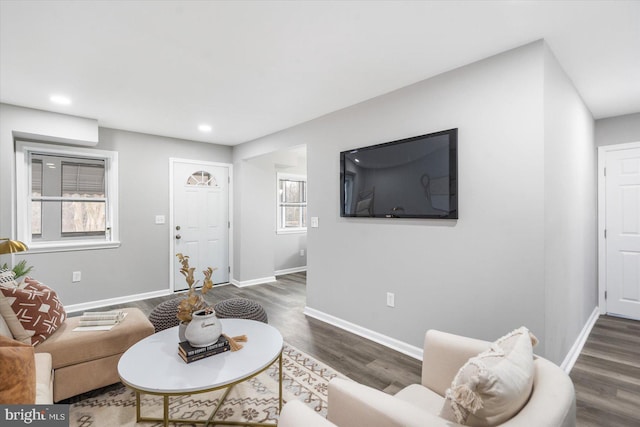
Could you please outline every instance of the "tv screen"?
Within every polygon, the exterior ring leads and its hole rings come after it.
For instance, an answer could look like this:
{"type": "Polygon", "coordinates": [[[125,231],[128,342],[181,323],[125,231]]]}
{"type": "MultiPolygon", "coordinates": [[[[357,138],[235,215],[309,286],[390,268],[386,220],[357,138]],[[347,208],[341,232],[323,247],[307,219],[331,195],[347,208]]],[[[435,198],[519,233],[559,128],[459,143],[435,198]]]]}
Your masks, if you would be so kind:
{"type": "Polygon", "coordinates": [[[419,218],[458,219],[457,182],[457,128],[443,131],[361,148],[342,152],[340,156],[341,174],[341,196],[340,200],[341,216],[346,217],[419,218]]]}

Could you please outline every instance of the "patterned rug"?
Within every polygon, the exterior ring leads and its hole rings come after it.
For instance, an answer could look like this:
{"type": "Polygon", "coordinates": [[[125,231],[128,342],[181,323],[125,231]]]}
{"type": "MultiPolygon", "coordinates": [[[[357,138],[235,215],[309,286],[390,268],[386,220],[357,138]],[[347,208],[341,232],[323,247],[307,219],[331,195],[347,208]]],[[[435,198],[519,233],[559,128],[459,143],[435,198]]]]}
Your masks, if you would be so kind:
{"type": "MultiPolygon", "coordinates": [[[[125,427],[138,426],[159,427],[164,425],[160,422],[144,422],[136,423],[135,406],[135,393],[122,384],[117,384],[74,398],[70,406],[70,427],[125,427]]],[[[283,401],[300,400],[319,413],[326,416],[328,382],[331,378],[344,376],[308,355],[286,343],[283,353],[283,401]]],[[[276,422],[278,418],[278,364],[276,363],[259,375],[245,382],[235,386],[216,415],[216,420],[247,422],[276,422]]],[[[225,390],[212,392],[190,395],[170,397],[169,416],[174,419],[197,420],[207,420],[225,390]]],[[[150,395],[141,395],[143,417],[162,417],[162,397],[150,395]]],[[[169,423],[174,427],[184,427],[197,425],[188,423],[169,423]]]]}

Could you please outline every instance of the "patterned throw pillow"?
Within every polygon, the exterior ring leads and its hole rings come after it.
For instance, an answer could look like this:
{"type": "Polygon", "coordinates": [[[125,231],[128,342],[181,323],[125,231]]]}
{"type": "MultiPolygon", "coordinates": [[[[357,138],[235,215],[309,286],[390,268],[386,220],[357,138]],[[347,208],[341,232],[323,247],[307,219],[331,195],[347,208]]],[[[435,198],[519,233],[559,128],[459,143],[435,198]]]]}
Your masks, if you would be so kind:
{"type": "Polygon", "coordinates": [[[532,347],[537,343],[537,339],[524,326],[515,330],[491,344],[490,349],[470,359],[459,371],[445,395],[446,399],[440,416],[459,424],[478,427],[483,426],[493,426],[503,423],[518,413],[526,403],[532,391],[534,370],[532,347]]]}
{"type": "MultiPolygon", "coordinates": [[[[66,312],[55,291],[35,280],[30,278],[26,278],[24,288],[8,288],[0,287],[0,291],[3,295],[18,319],[20,324],[30,338],[30,344],[35,345],[42,342],[54,332],[63,323],[66,318],[66,312]]],[[[12,330],[15,336],[16,332],[12,330]]]]}
{"type": "Polygon", "coordinates": [[[15,274],[12,270],[8,269],[4,268],[6,269],[0,269],[0,286],[5,287],[15,287],[17,286],[17,282],[15,282],[15,274]]]}

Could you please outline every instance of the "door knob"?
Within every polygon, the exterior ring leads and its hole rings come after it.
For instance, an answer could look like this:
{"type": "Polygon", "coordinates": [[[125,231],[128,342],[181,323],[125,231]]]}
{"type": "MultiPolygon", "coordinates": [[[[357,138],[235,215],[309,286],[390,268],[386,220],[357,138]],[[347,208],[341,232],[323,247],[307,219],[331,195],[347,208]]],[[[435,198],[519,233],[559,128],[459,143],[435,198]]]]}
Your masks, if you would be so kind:
{"type": "Polygon", "coordinates": [[[174,237],[178,240],[181,239],[181,235],[178,234],[174,237]]]}

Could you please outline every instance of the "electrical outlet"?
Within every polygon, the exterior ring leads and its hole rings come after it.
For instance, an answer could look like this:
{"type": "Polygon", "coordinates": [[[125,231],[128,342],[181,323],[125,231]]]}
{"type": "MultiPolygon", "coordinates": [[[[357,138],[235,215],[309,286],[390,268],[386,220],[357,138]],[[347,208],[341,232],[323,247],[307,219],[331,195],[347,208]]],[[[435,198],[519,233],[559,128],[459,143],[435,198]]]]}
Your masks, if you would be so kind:
{"type": "Polygon", "coordinates": [[[72,274],[72,282],[80,282],[81,280],[81,271],[74,271],[72,274]]]}
{"type": "Polygon", "coordinates": [[[390,307],[395,307],[395,294],[390,292],[388,292],[386,296],[387,300],[387,306],[390,307]]]}
{"type": "Polygon", "coordinates": [[[304,256],[305,254],[305,250],[303,249],[302,248],[299,252],[300,256],[304,256]]]}

